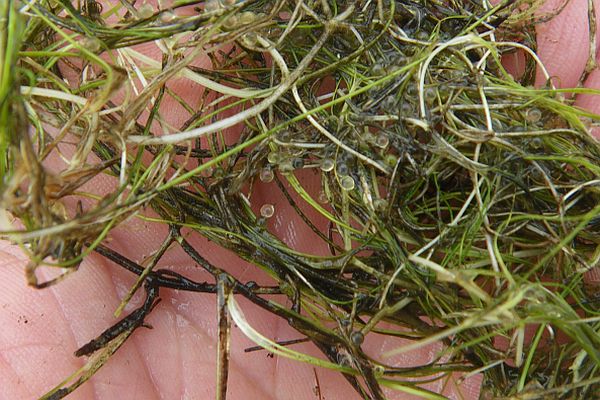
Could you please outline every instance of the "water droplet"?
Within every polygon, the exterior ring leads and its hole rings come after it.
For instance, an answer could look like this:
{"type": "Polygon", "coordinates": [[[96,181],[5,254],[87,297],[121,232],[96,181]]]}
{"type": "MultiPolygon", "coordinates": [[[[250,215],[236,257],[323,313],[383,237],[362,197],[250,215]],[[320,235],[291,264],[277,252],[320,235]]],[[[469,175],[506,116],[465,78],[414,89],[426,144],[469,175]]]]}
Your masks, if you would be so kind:
{"type": "Polygon", "coordinates": [[[335,166],[335,161],[329,158],[324,158],[326,159],[322,159],[320,165],[320,169],[325,172],[327,172],[332,171],[335,166]]]}
{"type": "Polygon", "coordinates": [[[355,185],[354,179],[352,177],[348,176],[343,176],[340,180],[340,185],[344,191],[350,191],[354,189],[355,185]]]}
{"type": "Polygon", "coordinates": [[[271,182],[274,178],[274,174],[272,169],[268,167],[266,167],[260,170],[259,178],[262,182],[267,183],[271,182]]]}
{"type": "Polygon", "coordinates": [[[273,205],[271,204],[265,204],[261,207],[260,212],[261,216],[264,218],[269,218],[273,216],[275,211],[275,209],[273,205]]]}

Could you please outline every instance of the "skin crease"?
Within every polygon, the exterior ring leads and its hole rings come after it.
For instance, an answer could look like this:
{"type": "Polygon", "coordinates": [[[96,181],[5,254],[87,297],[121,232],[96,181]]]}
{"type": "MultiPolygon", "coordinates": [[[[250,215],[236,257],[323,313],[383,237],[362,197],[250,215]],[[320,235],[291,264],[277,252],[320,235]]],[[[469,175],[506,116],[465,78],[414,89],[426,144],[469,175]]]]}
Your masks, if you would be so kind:
{"type": "MultiPolygon", "coordinates": [[[[0,399],[28,399],[37,398],[83,365],[83,360],[75,357],[73,352],[116,321],[113,312],[133,281],[133,276],[95,254],[90,255],[77,272],[61,283],[45,290],[36,290],[26,286],[23,269],[26,259],[18,248],[6,242],[0,243],[0,399]]],[[[147,320],[154,329],[139,329],[103,368],[89,381],[71,395],[68,399],[214,399],[216,375],[216,306],[214,296],[162,290],[162,301],[147,320]]],[[[265,351],[245,353],[244,349],[254,344],[233,326],[228,394],[230,399],[320,399],[315,390],[318,378],[321,398],[329,400],[352,400],[360,398],[340,374],[280,357],[268,357],[265,351]]],[[[572,0],[563,13],[550,22],[538,27],[539,54],[551,74],[562,87],[574,86],[585,66],[588,55],[587,1],[572,0]]],[[[288,206],[273,182],[254,189],[251,200],[256,211],[265,203],[275,204],[276,215],[268,221],[269,230],[296,249],[324,253],[324,248],[315,248],[314,234],[288,206]]],[[[165,227],[134,218],[114,231],[109,238],[109,246],[138,262],[149,256],[166,235],[165,227]]],[[[189,240],[215,265],[230,271],[242,281],[253,280],[269,284],[269,279],[234,255],[192,235],[189,240]]],[[[272,316],[236,295],[237,301],[253,327],[267,337],[283,341],[300,337],[284,320],[272,316]]],[[[210,276],[195,265],[175,246],[167,252],[159,267],[172,269],[199,281],[210,280],[210,276]]],[[[432,383],[424,387],[456,399],[476,399],[482,377],[467,379],[458,389],[451,379],[432,383]]],[[[431,347],[385,360],[392,365],[415,365],[430,361],[439,346],[431,347]]],[[[363,347],[367,354],[377,357],[403,342],[369,335],[363,347]]],[[[104,180],[91,182],[84,188],[98,194],[110,190],[115,183],[104,180]]],[[[600,113],[600,103],[591,96],[579,96],[576,104],[600,113]]],[[[194,90],[176,81],[172,87],[192,102],[198,97],[194,90]]],[[[311,192],[316,193],[320,184],[309,171],[299,176],[311,192]]],[[[291,348],[324,358],[312,344],[299,344],[291,348]]],[[[188,117],[182,109],[174,107],[170,112],[173,123],[179,123],[188,117]]],[[[600,87],[600,72],[590,74],[585,86],[600,87]]],[[[141,303],[142,295],[136,295],[126,311],[130,311],[141,303]]],[[[406,395],[396,392],[386,392],[390,399],[408,399],[406,395]]],[[[48,270],[38,274],[43,279],[51,276],[48,270]]],[[[545,5],[550,9],[563,0],[545,5]]],[[[320,228],[326,228],[322,221],[316,221],[320,228]]]]}

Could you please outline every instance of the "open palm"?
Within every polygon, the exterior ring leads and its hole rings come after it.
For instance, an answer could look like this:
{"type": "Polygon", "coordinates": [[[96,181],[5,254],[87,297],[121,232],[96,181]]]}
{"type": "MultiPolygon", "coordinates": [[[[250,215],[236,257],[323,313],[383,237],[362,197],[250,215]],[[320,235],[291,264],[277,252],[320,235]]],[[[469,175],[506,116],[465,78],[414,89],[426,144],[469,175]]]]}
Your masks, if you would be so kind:
{"type": "MultiPolygon", "coordinates": [[[[112,314],[135,280],[134,276],[96,253],[86,258],[79,270],[61,283],[45,290],[35,290],[27,286],[22,273],[26,260],[18,247],[3,241],[0,251],[0,399],[30,399],[39,397],[83,365],[83,360],[72,355],[74,351],[117,321],[112,314]]],[[[145,322],[153,329],[138,329],[131,338],[92,379],[71,395],[68,399],[206,399],[215,397],[217,311],[215,296],[164,290],[159,294],[162,300],[145,322]]],[[[232,358],[230,366],[228,395],[233,399],[356,399],[358,395],[341,374],[273,355],[264,351],[245,352],[253,343],[234,326],[232,332],[232,358]]],[[[550,73],[562,87],[575,87],[588,61],[589,49],[587,1],[572,1],[559,16],[538,28],[538,52],[550,73]]],[[[291,247],[316,253],[326,253],[326,248],[315,248],[315,235],[300,219],[273,183],[265,183],[253,192],[253,205],[274,204],[277,212],[268,222],[270,230],[291,247]]],[[[114,231],[107,242],[107,246],[140,263],[152,253],[168,234],[165,226],[134,218],[114,231]]],[[[191,237],[193,244],[212,264],[231,272],[244,281],[270,282],[262,273],[233,254],[201,238],[191,237]]],[[[300,335],[283,320],[239,298],[246,317],[257,330],[270,338],[281,341],[297,339],[300,335]]],[[[161,260],[160,268],[170,269],[198,281],[210,280],[210,276],[195,265],[179,247],[173,247],[161,260]]],[[[453,398],[476,399],[479,393],[480,376],[472,376],[459,385],[442,380],[429,384],[426,388],[453,398]]],[[[397,356],[387,361],[398,365],[417,365],[426,363],[434,357],[437,347],[432,345],[426,349],[397,356]]],[[[365,353],[378,357],[398,344],[397,340],[371,338],[362,345],[365,353]]],[[[578,98],[576,104],[600,113],[600,102],[590,95],[578,98]]],[[[293,344],[294,349],[322,358],[320,351],[309,343],[293,344]]],[[[585,83],[586,87],[600,88],[600,73],[596,70],[590,73],[585,83]]],[[[319,182],[308,172],[302,178],[310,191],[318,192],[319,182]]],[[[94,182],[95,187],[89,189],[97,193],[109,190],[110,182],[94,182]]],[[[124,311],[131,311],[144,300],[139,294],[124,311]]],[[[193,96],[195,88],[180,87],[181,96],[193,96]]],[[[407,394],[389,392],[389,399],[407,399],[407,394]]],[[[187,116],[174,113],[169,117],[180,124],[187,116]]],[[[506,60],[517,68],[519,60],[506,60]]]]}

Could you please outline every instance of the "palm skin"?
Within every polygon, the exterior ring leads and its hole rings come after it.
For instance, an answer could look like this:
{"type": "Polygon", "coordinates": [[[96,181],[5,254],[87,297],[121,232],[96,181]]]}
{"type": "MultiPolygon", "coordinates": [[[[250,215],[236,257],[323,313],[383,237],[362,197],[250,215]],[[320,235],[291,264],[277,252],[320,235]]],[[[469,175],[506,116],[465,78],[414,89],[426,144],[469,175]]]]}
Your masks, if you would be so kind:
{"type": "MultiPolygon", "coordinates": [[[[3,241],[0,249],[0,399],[36,399],[83,365],[83,360],[73,356],[73,351],[117,321],[112,314],[134,280],[134,276],[96,254],[89,256],[77,272],[61,283],[45,290],[34,290],[26,285],[23,273],[25,258],[17,247],[3,241]]],[[[160,303],[146,321],[153,329],[138,329],[132,337],[96,375],[68,398],[73,399],[214,399],[216,384],[216,306],[214,296],[162,290],[160,303]]],[[[232,330],[232,358],[230,366],[228,395],[233,399],[357,399],[358,395],[340,374],[276,356],[271,358],[265,351],[245,353],[244,349],[254,345],[235,326],[232,330]]],[[[562,87],[574,87],[586,65],[589,52],[586,1],[572,1],[562,13],[550,22],[538,27],[538,52],[550,73],[562,87]]],[[[263,185],[253,196],[257,207],[266,202],[277,204],[277,213],[269,223],[270,230],[292,247],[313,252],[327,250],[314,248],[313,233],[300,220],[273,186],[263,185]]],[[[134,218],[110,235],[110,247],[139,262],[151,253],[167,234],[164,227],[134,218]]],[[[194,238],[193,243],[213,264],[230,271],[244,281],[268,282],[262,274],[230,253],[202,239],[194,238]]],[[[299,334],[287,325],[286,321],[273,316],[242,299],[238,299],[248,319],[258,331],[271,338],[282,340],[298,338],[299,334]]],[[[171,249],[159,266],[177,271],[199,281],[209,280],[210,276],[194,265],[180,249],[171,249]]],[[[477,399],[481,377],[467,379],[458,389],[453,383],[441,381],[428,385],[429,389],[454,398],[477,399]]],[[[437,348],[433,347],[387,360],[398,365],[422,364],[431,359],[437,348]]],[[[398,341],[371,338],[363,346],[367,354],[377,356],[396,345],[398,341]]],[[[587,94],[576,99],[576,104],[600,113],[600,103],[587,94]]],[[[294,349],[323,357],[315,347],[307,343],[294,345],[294,349]]],[[[593,70],[584,86],[600,88],[600,74],[593,70]]],[[[125,311],[130,311],[141,303],[142,297],[137,295],[125,311]]],[[[407,399],[405,394],[388,392],[390,399],[407,399]]],[[[316,188],[319,182],[307,175],[304,181],[316,188]]],[[[95,191],[102,192],[102,183],[96,183],[95,191]]],[[[563,1],[548,1],[550,8],[563,1]]],[[[186,117],[173,115],[174,119],[186,117]]]]}

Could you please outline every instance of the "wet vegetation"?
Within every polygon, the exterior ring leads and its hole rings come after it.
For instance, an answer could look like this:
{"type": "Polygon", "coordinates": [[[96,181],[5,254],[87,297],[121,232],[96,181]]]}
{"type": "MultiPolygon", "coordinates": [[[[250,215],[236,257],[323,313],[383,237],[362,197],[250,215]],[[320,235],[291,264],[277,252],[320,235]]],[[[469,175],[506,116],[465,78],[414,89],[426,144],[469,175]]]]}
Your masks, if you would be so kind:
{"type": "MultiPolygon", "coordinates": [[[[539,12],[540,1],[503,1],[494,6],[485,1],[431,0],[177,1],[157,7],[133,1],[35,1],[2,2],[0,85],[0,171],[2,175],[3,237],[19,245],[31,257],[25,271],[29,284],[42,289],[72,274],[89,253],[97,252],[139,277],[120,307],[117,316],[136,291],[145,290],[146,302],[75,353],[89,356],[87,364],[44,397],[61,399],[88,379],[143,323],[165,289],[178,289],[218,298],[218,398],[226,398],[231,321],[259,346],[279,355],[339,371],[365,399],[384,399],[384,387],[432,399],[445,398],[419,385],[454,374],[483,374],[482,397],[588,399],[600,390],[600,315],[598,286],[583,279],[600,261],[600,146],[589,133],[600,117],[572,105],[572,93],[596,93],[585,88],[557,89],[536,56],[535,25],[553,17],[539,12]],[[298,214],[330,250],[328,255],[300,252],[269,231],[265,222],[277,212],[271,203],[252,208],[252,188],[268,182],[283,192],[298,214]],[[143,265],[110,248],[110,231],[132,217],[168,224],[170,234],[143,265]],[[257,332],[244,318],[236,299],[241,296],[284,320],[323,351],[323,359],[313,358],[268,338],[269,332],[257,332]],[[428,365],[403,367],[368,357],[360,347],[369,335],[389,335],[410,339],[410,344],[395,349],[387,356],[441,342],[443,349],[428,365]],[[202,235],[264,271],[276,283],[267,287],[241,280],[224,265],[212,265],[187,236],[202,235]],[[161,257],[171,247],[180,247],[215,279],[203,283],[161,268],[161,257]],[[186,111],[189,118],[178,127],[170,124],[162,104],[168,97],[186,111]],[[190,104],[169,85],[177,79],[201,91],[199,104],[190,104]],[[517,52],[527,61],[523,72],[511,76],[501,62],[505,55],[517,52]],[[101,197],[82,188],[104,175],[116,185],[101,197]],[[306,169],[318,174],[321,190],[313,194],[298,176],[306,169]],[[62,268],[63,274],[50,281],[39,281],[35,270],[41,266],[62,268]],[[136,45],[156,42],[163,59],[145,56],[136,45]],[[541,87],[534,87],[536,70],[546,77],[541,87]],[[314,225],[319,218],[329,221],[325,232],[314,225]],[[198,67],[200,59],[209,59],[209,67],[198,67]]],[[[590,61],[581,83],[595,65],[595,32],[590,32],[590,61]]]]}

